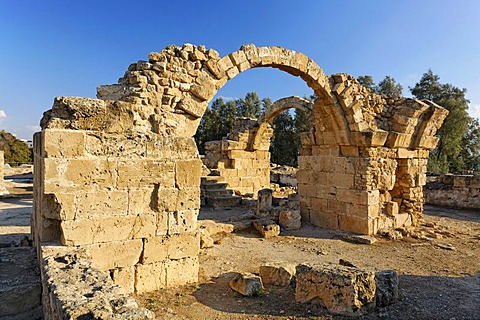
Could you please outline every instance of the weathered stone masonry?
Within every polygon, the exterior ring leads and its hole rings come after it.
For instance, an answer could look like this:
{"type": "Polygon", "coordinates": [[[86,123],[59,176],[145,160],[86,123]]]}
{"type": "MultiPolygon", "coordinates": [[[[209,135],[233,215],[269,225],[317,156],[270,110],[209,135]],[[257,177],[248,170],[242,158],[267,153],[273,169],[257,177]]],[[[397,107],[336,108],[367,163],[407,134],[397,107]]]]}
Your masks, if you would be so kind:
{"type": "Polygon", "coordinates": [[[35,134],[35,195],[33,227],[34,238],[42,257],[42,245],[52,243],[84,249],[97,267],[110,273],[115,283],[123,285],[129,291],[141,292],[197,281],[199,242],[196,223],[199,206],[199,190],[201,163],[193,137],[208,103],[226,82],[245,70],[257,67],[273,67],[302,78],[318,97],[313,106],[314,123],[311,131],[303,137],[298,178],[303,218],[319,226],[373,235],[378,229],[414,223],[422,210],[427,154],[436,144],[435,134],[447,113],[444,109],[430,102],[410,99],[389,99],[376,95],[359,85],[354,78],[344,74],[326,76],[316,63],[301,53],[277,47],[260,47],[245,45],[239,50],[221,58],[215,50],[188,44],[181,47],[169,46],[160,52],[150,53],[148,61],[140,61],[131,65],[118,84],[98,88],[98,99],[57,97],[52,109],[46,112],[41,122],[42,132],[35,134]]]}

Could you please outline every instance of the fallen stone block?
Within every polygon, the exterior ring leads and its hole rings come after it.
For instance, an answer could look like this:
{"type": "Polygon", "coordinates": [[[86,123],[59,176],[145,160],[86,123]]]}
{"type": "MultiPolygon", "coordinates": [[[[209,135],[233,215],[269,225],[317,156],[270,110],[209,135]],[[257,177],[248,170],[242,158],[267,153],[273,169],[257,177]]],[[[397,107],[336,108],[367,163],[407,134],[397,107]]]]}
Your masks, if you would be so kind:
{"type": "Polygon", "coordinates": [[[280,226],[288,230],[293,230],[300,229],[301,227],[301,217],[300,210],[282,210],[279,215],[279,222],[280,226]]]}
{"type": "Polygon", "coordinates": [[[260,266],[259,273],[263,283],[278,286],[288,286],[295,275],[295,266],[291,264],[269,264],[260,266]]]}
{"type": "Polygon", "coordinates": [[[242,273],[244,274],[239,274],[234,277],[229,283],[231,288],[235,291],[245,296],[257,296],[263,294],[263,285],[262,280],[260,277],[250,273],[242,273]]]}
{"type": "Polygon", "coordinates": [[[341,238],[343,239],[343,240],[351,243],[360,244],[372,244],[376,242],[378,240],[374,237],[365,235],[347,235],[341,238]]]}
{"type": "Polygon", "coordinates": [[[373,272],[369,272],[354,268],[338,266],[320,265],[311,265],[301,264],[296,267],[296,277],[295,300],[301,303],[318,303],[324,306],[330,313],[347,316],[358,316],[366,313],[375,307],[375,293],[376,289],[375,276],[373,272]]]}
{"type": "Polygon", "coordinates": [[[261,219],[253,221],[253,225],[259,232],[264,238],[269,238],[278,236],[280,233],[280,226],[272,221],[268,219],[261,219]]]}
{"type": "Polygon", "coordinates": [[[392,270],[386,270],[375,273],[376,291],[376,307],[382,307],[387,306],[393,304],[397,300],[399,296],[399,292],[398,287],[399,281],[398,276],[396,272],[392,270]]]}
{"type": "Polygon", "coordinates": [[[200,235],[200,248],[202,249],[206,248],[210,248],[214,246],[214,241],[212,237],[207,233],[209,232],[202,232],[200,235]]]}

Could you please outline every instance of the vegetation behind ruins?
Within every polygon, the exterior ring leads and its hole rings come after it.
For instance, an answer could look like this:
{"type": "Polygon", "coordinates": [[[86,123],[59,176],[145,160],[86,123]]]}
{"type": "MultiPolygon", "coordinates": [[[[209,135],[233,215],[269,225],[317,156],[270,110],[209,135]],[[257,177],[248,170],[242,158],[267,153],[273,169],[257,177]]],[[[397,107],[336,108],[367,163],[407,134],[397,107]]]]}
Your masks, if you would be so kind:
{"type": "Polygon", "coordinates": [[[13,135],[3,130],[0,130],[0,150],[4,150],[4,161],[10,165],[15,166],[20,164],[32,162],[32,151],[28,147],[28,146],[25,142],[18,139],[13,135]]]}
{"type": "MultiPolygon", "coordinates": [[[[468,101],[465,96],[467,89],[461,89],[449,83],[441,83],[439,76],[428,70],[414,87],[409,89],[414,98],[421,99],[428,99],[449,110],[449,114],[437,134],[440,140],[437,146],[430,154],[428,170],[432,172],[480,172],[480,125],[479,120],[468,116],[468,101]]],[[[244,98],[227,101],[220,97],[212,102],[211,107],[207,109],[195,136],[200,153],[204,154],[206,141],[220,140],[228,134],[232,127],[235,117],[245,117],[256,118],[273,103],[269,97],[261,99],[256,92],[248,92],[244,98]]],[[[300,133],[309,130],[307,114],[298,109],[293,112],[286,111],[277,116],[271,123],[274,132],[270,149],[272,162],[284,165],[296,166],[298,151],[300,147],[300,133]]],[[[378,94],[393,97],[401,97],[403,88],[392,76],[387,76],[376,85],[371,75],[358,76],[358,81],[364,86],[378,94]]],[[[309,98],[314,100],[315,96],[309,98]]]]}

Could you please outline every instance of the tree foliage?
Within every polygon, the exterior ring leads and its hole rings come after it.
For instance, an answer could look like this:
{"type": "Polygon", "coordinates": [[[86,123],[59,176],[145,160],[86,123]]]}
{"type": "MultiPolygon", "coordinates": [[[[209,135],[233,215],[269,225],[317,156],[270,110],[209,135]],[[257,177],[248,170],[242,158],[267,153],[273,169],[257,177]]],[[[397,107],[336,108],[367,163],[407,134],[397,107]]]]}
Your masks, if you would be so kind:
{"type": "Polygon", "coordinates": [[[32,151],[28,147],[26,143],[18,139],[13,135],[3,130],[0,130],[0,150],[4,150],[4,159],[5,163],[12,165],[17,165],[23,163],[28,163],[32,162],[32,151]]]}
{"type": "Polygon", "coordinates": [[[387,75],[387,76],[376,85],[372,76],[368,75],[360,76],[356,79],[361,85],[368,88],[373,92],[377,94],[384,95],[389,97],[393,97],[397,98],[402,96],[403,86],[397,82],[393,77],[387,75]]]}
{"type": "MultiPolygon", "coordinates": [[[[441,138],[436,148],[430,153],[429,170],[433,171],[452,172],[458,172],[466,169],[466,164],[474,160],[470,159],[461,157],[462,152],[465,157],[469,155],[463,152],[466,144],[475,149],[476,143],[467,141],[475,136],[476,128],[479,125],[468,114],[468,101],[465,96],[466,89],[461,89],[450,84],[444,84],[440,82],[440,77],[429,70],[428,70],[414,87],[410,89],[411,93],[418,99],[427,99],[447,109],[449,113],[442,126],[436,134],[441,138]]],[[[479,152],[472,149],[469,154],[473,155],[479,152]]]]}
{"type": "Polygon", "coordinates": [[[396,82],[394,78],[390,76],[386,76],[383,80],[379,82],[374,91],[378,94],[396,98],[401,97],[402,95],[403,86],[400,84],[396,82]]]}
{"type": "MultiPolygon", "coordinates": [[[[252,117],[256,118],[272,105],[271,98],[266,98],[260,99],[256,92],[248,92],[244,98],[226,102],[221,98],[214,100],[211,105],[206,111],[201,121],[196,134],[194,137],[200,153],[204,155],[205,149],[205,142],[217,140],[220,140],[230,132],[236,117],[252,117]]],[[[287,110],[276,117],[271,124],[274,130],[270,150],[272,153],[272,161],[279,164],[290,165],[294,166],[297,165],[297,157],[300,146],[300,133],[309,130],[310,126],[308,116],[303,110],[296,109],[293,114],[287,110]]]]}

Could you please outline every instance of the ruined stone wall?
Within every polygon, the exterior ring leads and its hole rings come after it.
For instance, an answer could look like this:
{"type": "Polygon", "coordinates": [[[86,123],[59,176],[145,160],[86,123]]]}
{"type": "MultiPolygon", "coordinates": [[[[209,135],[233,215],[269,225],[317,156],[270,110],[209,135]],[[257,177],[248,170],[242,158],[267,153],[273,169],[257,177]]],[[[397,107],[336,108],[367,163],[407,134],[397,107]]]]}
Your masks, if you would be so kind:
{"type": "Polygon", "coordinates": [[[49,320],[72,319],[136,319],[140,320],[155,319],[154,313],[148,309],[140,308],[134,298],[128,296],[124,288],[114,284],[108,273],[103,272],[93,265],[90,259],[85,256],[85,252],[71,247],[64,247],[62,251],[54,247],[50,248],[46,246],[44,250],[45,255],[42,268],[43,302],[44,318],[49,320]]]}
{"type": "Polygon", "coordinates": [[[230,133],[223,140],[207,142],[205,145],[205,156],[203,159],[204,164],[210,169],[216,170],[216,173],[224,178],[224,182],[228,183],[228,187],[239,194],[251,194],[256,195],[258,190],[270,187],[270,153],[268,150],[273,131],[270,127],[266,129],[259,144],[259,148],[252,150],[249,147],[252,143],[258,129],[257,120],[248,118],[237,118],[230,133]]]}
{"type": "Polygon", "coordinates": [[[199,241],[197,235],[196,219],[199,207],[199,188],[201,164],[193,137],[166,136],[140,130],[134,125],[132,106],[124,104],[124,110],[118,110],[119,105],[115,102],[92,99],[70,98],[57,98],[51,112],[44,118],[43,131],[35,135],[35,210],[33,232],[36,244],[55,241],[58,245],[84,248],[96,267],[111,274],[115,283],[120,284],[129,292],[142,292],[197,281],[199,241]],[[64,115],[69,115],[69,119],[63,119],[64,115]]]}
{"type": "Polygon", "coordinates": [[[424,190],[425,196],[425,203],[428,204],[444,206],[456,208],[476,209],[480,209],[480,177],[471,175],[458,175],[444,174],[446,175],[430,176],[424,190]]]}

